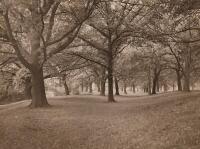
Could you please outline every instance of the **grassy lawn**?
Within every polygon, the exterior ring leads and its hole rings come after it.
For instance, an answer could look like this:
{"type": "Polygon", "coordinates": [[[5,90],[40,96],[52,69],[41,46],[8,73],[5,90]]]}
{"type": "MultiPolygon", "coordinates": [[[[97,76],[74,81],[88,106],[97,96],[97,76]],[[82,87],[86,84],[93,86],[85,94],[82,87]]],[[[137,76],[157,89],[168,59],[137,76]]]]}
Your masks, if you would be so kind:
{"type": "Polygon", "coordinates": [[[127,97],[123,96],[115,97],[119,101],[116,103],[106,103],[106,97],[94,96],[75,96],[51,98],[49,101],[52,106],[48,108],[30,109],[27,106],[30,101],[25,101],[9,105],[0,106],[0,149],[200,149],[200,92],[182,93],[177,92],[175,93],[168,93],[151,96],[145,96],[137,97],[131,96],[127,97]]]}

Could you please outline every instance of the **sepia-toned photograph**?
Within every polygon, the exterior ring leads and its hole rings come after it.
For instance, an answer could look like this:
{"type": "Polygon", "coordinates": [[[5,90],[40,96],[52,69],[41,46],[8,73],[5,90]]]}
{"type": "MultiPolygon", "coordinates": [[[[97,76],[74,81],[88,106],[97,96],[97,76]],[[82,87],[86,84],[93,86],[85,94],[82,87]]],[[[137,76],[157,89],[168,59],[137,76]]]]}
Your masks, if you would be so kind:
{"type": "Polygon", "coordinates": [[[0,0],[0,149],[200,149],[200,0],[0,0]]]}

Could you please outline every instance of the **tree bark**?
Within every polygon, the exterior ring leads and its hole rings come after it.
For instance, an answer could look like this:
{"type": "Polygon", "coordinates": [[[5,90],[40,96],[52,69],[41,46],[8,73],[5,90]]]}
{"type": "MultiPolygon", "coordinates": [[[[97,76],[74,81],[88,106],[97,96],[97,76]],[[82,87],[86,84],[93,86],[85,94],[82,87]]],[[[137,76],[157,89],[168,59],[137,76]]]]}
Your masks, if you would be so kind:
{"type": "Polygon", "coordinates": [[[161,70],[159,69],[158,71],[158,68],[155,68],[154,71],[153,86],[152,87],[152,94],[156,94],[157,85],[158,83],[159,77],[161,70]]]}
{"type": "Polygon", "coordinates": [[[47,101],[45,90],[43,75],[43,70],[41,69],[39,69],[32,72],[32,87],[31,91],[32,95],[32,101],[30,107],[35,108],[40,107],[44,107],[49,105],[47,101]]]}
{"type": "Polygon", "coordinates": [[[156,88],[158,79],[157,76],[154,76],[153,80],[152,93],[152,94],[156,94],[156,88]]]}
{"type": "Polygon", "coordinates": [[[70,95],[69,87],[68,86],[65,80],[64,82],[65,94],[68,95],[70,95]]]}
{"type": "Polygon", "coordinates": [[[119,96],[120,95],[119,92],[119,87],[118,80],[115,76],[115,85],[116,93],[115,94],[119,96]]]}
{"type": "Polygon", "coordinates": [[[111,45],[109,43],[109,47],[108,62],[108,69],[107,67],[108,75],[108,102],[115,102],[114,96],[113,93],[113,57],[111,45]]]}
{"type": "Polygon", "coordinates": [[[44,82],[43,71],[43,64],[41,60],[41,56],[42,56],[40,44],[41,44],[41,37],[42,27],[41,16],[38,9],[40,7],[38,1],[36,1],[32,0],[32,8],[33,8],[31,12],[32,22],[30,29],[29,36],[31,47],[31,67],[32,83],[32,91],[31,89],[32,96],[32,100],[31,107],[35,108],[38,107],[43,107],[48,105],[47,98],[46,98],[44,82]]]}
{"type": "Polygon", "coordinates": [[[66,81],[66,75],[63,75],[62,78],[63,83],[65,91],[66,96],[67,95],[71,95],[70,94],[69,88],[66,81]]]}
{"type": "Polygon", "coordinates": [[[124,94],[127,94],[127,88],[126,81],[124,81],[124,94]]]}
{"type": "Polygon", "coordinates": [[[105,88],[106,80],[103,78],[102,77],[101,84],[101,89],[100,94],[101,96],[105,96],[105,88]]]}
{"type": "Polygon", "coordinates": [[[183,90],[187,92],[191,91],[190,90],[190,79],[187,73],[185,77],[184,75],[184,85],[183,90]]]}
{"type": "Polygon", "coordinates": [[[108,71],[108,102],[115,102],[114,96],[113,93],[113,78],[112,69],[109,68],[108,71]]]}
{"type": "Polygon", "coordinates": [[[159,80],[158,78],[156,85],[156,91],[159,92],[160,91],[160,87],[159,80]]]}
{"type": "Polygon", "coordinates": [[[182,87],[181,78],[182,78],[179,70],[176,70],[177,79],[177,83],[178,91],[182,91],[182,87]]]}

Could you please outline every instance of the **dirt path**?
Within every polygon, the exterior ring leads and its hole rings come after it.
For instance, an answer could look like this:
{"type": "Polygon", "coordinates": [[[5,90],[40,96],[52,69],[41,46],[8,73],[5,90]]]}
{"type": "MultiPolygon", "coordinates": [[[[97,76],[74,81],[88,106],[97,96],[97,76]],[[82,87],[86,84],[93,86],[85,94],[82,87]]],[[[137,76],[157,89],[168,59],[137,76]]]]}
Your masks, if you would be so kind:
{"type": "Polygon", "coordinates": [[[11,109],[22,108],[20,107],[28,106],[30,103],[30,101],[26,100],[25,101],[21,101],[13,103],[11,103],[4,105],[0,105],[0,113],[4,111],[7,111],[11,109]]]}
{"type": "Polygon", "coordinates": [[[6,106],[0,106],[0,149],[138,149],[200,149],[200,92],[193,92],[191,93],[171,93],[156,95],[155,96],[129,97],[120,96],[115,98],[119,101],[113,104],[107,103],[105,97],[95,96],[82,96],[58,97],[53,99],[49,99],[50,104],[54,106],[49,108],[39,109],[30,109],[26,106],[30,103],[27,101],[6,106]]]}

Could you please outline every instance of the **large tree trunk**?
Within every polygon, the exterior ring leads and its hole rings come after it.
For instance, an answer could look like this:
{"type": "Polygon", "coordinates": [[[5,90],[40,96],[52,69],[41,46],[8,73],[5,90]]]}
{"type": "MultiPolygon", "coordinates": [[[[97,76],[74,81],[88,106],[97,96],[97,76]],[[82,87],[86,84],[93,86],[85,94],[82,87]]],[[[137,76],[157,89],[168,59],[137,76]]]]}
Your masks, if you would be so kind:
{"type": "Polygon", "coordinates": [[[115,76],[115,85],[116,93],[115,94],[119,96],[120,95],[119,92],[119,87],[118,80],[115,76]]]}
{"type": "Polygon", "coordinates": [[[187,73],[186,76],[184,74],[184,85],[183,90],[187,92],[191,91],[190,90],[190,78],[187,73]]]}
{"type": "Polygon", "coordinates": [[[39,107],[44,107],[49,105],[47,101],[45,90],[43,75],[43,70],[41,69],[39,69],[32,72],[32,91],[31,89],[32,97],[32,101],[30,106],[34,108],[39,107]]]}
{"type": "Polygon", "coordinates": [[[182,91],[182,87],[181,78],[182,78],[179,70],[176,70],[177,79],[177,83],[178,91],[182,91]]]}
{"type": "Polygon", "coordinates": [[[156,94],[156,91],[159,77],[160,73],[160,69],[159,71],[156,67],[154,70],[153,86],[152,87],[152,94],[156,94]]]}
{"type": "Polygon", "coordinates": [[[156,94],[156,90],[157,84],[158,79],[157,76],[154,76],[153,80],[152,93],[152,94],[156,94]]]}
{"type": "Polygon", "coordinates": [[[109,48],[110,52],[109,50],[108,63],[108,69],[107,67],[108,75],[108,102],[115,102],[114,96],[113,93],[113,57],[111,45],[109,48]]]}
{"type": "Polygon", "coordinates": [[[41,39],[42,25],[41,16],[39,13],[40,9],[39,11],[40,6],[38,2],[39,1],[32,0],[32,7],[31,15],[32,17],[30,29],[29,36],[31,47],[31,67],[30,72],[31,70],[32,87],[31,91],[32,95],[32,102],[30,106],[34,108],[39,107],[43,107],[48,105],[47,98],[46,98],[44,81],[43,74],[43,64],[41,59],[42,55],[41,46],[41,39]]]}

